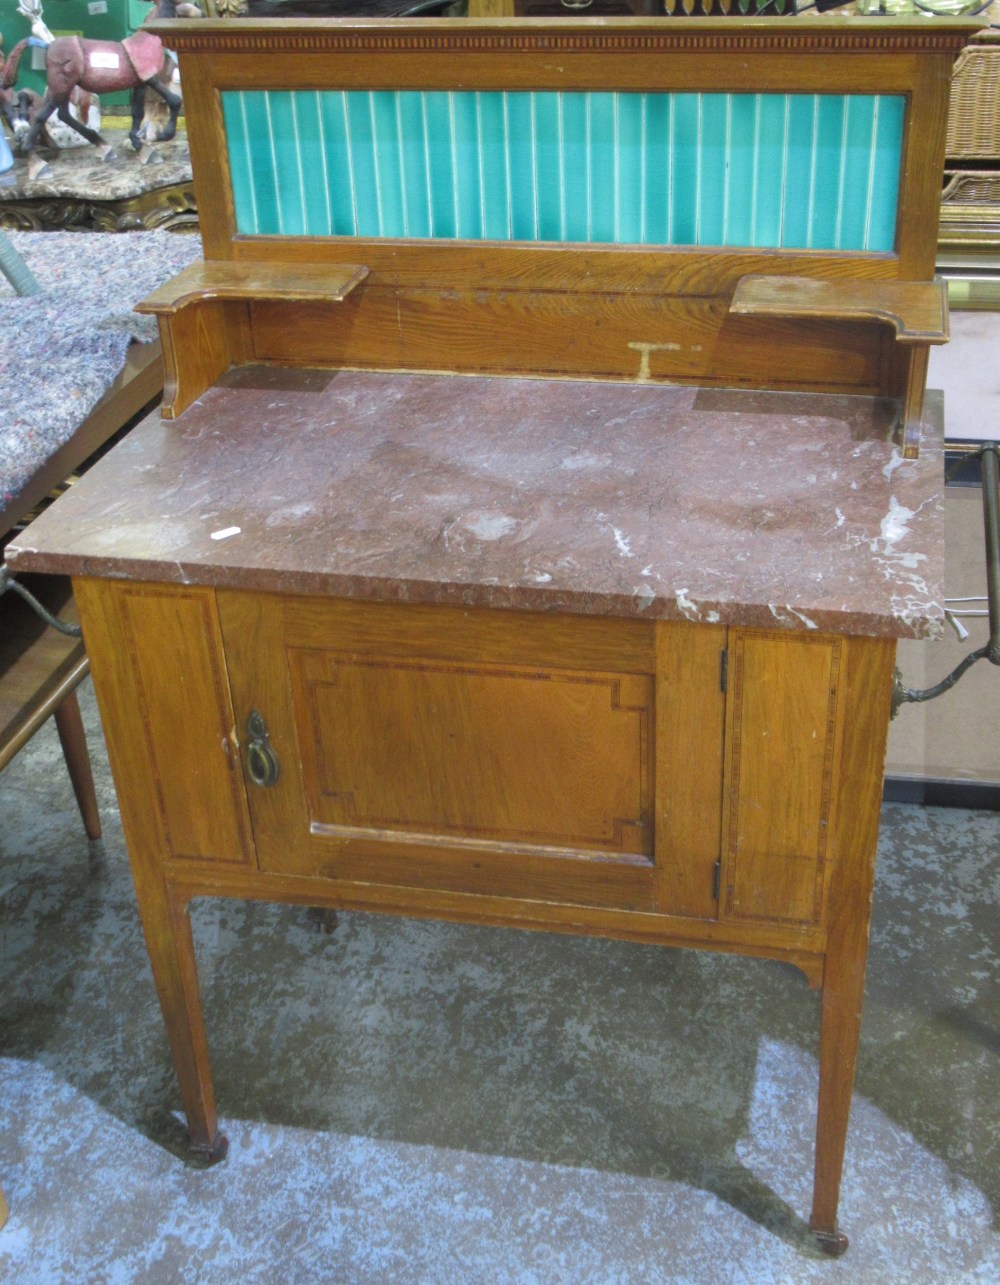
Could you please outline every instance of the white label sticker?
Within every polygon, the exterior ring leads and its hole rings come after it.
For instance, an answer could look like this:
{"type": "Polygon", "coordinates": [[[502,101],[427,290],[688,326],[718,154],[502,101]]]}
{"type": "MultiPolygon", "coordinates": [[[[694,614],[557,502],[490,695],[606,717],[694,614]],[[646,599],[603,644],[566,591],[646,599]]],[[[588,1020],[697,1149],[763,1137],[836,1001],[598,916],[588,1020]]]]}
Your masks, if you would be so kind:
{"type": "Polygon", "coordinates": [[[119,56],[112,51],[97,50],[89,55],[89,61],[91,66],[95,68],[118,70],[120,65],[119,56]]]}
{"type": "Polygon", "coordinates": [[[108,6],[106,0],[93,0],[88,5],[88,15],[94,16],[108,13],[108,6]]]}

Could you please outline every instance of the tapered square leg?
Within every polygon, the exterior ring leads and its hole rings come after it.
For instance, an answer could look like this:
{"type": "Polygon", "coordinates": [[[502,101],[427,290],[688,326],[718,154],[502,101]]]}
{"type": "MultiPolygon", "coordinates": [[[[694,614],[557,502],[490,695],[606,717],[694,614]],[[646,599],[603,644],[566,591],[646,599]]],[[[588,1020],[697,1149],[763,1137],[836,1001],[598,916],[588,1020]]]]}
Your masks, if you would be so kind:
{"type": "Polygon", "coordinates": [[[204,1025],[188,905],[173,899],[163,881],[150,881],[140,899],[140,908],[154,979],[160,1002],[187,1123],[191,1150],[211,1161],[224,1159],[228,1151],[228,1142],[219,1130],[206,1035],[204,1025]]]}
{"type": "Polygon", "coordinates": [[[860,967],[849,968],[846,976],[836,978],[823,987],[820,1041],[820,1070],[813,1203],[809,1226],[821,1248],[832,1256],[840,1256],[848,1247],[848,1239],[837,1227],[837,1214],[860,1029],[860,1017],[864,977],[863,960],[860,967]]]}

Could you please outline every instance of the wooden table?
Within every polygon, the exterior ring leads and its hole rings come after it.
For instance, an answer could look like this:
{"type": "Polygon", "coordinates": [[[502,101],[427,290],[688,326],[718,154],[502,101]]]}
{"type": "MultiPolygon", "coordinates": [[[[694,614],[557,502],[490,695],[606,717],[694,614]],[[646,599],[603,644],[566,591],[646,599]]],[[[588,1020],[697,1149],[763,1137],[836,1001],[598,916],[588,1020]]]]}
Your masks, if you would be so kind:
{"type": "Polygon", "coordinates": [[[119,796],[146,936],[194,1148],[223,1156],[187,908],[200,895],[272,899],[747,953],[792,962],[822,994],[813,1231],[831,1254],[847,1248],[836,1215],[857,1043],[895,640],[941,631],[941,402],[924,396],[927,346],[948,337],[941,290],[932,283],[950,65],[969,24],[774,21],[176,23],[163,30],[181,56],[206,259],[146,302],[159,315],[167,370],[164,407],[17,541],[14,567],[73,576],[119,796]],[[805,105],[813,122],[792,148],[792,119],[805,105]],[[765,197],[758,178],[768,168],[785,176],[765,197]]]}

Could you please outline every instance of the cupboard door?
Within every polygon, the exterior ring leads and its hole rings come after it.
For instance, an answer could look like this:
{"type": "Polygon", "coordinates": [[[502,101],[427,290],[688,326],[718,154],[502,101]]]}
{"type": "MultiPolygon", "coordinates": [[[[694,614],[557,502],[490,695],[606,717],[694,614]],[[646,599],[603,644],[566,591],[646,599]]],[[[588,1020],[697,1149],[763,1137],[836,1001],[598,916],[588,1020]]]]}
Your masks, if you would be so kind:
{"type": "Polygon", "coordinates": [[[645,908],[653,906],[654,634],[644,622],[606,620],[219,593],[235,703],[244,721],[256,709],[280,767],[273,785],[248,788],[260,863],[267,870],[363,882],[585,904],[645,908]]]}
{"type": "Polygon", "coordinates": [[[828,852],[830,815],[842,720],[838,698],[844,640],[837,637],[734,630],[730,635],[727,730],[726,815],[724,819],[723,914],[726,919],[814,925],[821,922],[828,852]]]}

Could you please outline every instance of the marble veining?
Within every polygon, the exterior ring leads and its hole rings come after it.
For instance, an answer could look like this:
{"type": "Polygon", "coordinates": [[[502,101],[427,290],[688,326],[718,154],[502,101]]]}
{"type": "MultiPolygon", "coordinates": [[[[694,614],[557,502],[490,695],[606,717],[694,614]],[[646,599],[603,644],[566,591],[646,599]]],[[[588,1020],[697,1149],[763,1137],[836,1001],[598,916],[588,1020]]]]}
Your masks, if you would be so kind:
{"type": "Polygon", "coordinates": [[[8,556],[16,568],[408,602],[422,602],[900,636],[937,636],[943,623],[943,488],[940,433],[917,461],[905,461],[888,437],[889,404],[857,396],[710,390],[578,381],[244,368],[208,391],[175,422],[152,416],[21,537],[8,556]]]}
{"type": "Polygon", "coordinates": [[[105,129],[108,140],[116,149],[113,158],[102,159],[95,148],[89,146],[44,152],[50,168],[40,178],[31,179],[28,174],[28,159],[21,156],[15,157],[14,184],[0,187],[0,203],[26,200],[65,199],[114,201],[136,197],[159,188],[192,181],[192,170],[186,137],[182,132],[174,140],[156,143],[152,160],[145,161],[135,153],[126,136],[119,137],[117,130],[105,129]]]}

